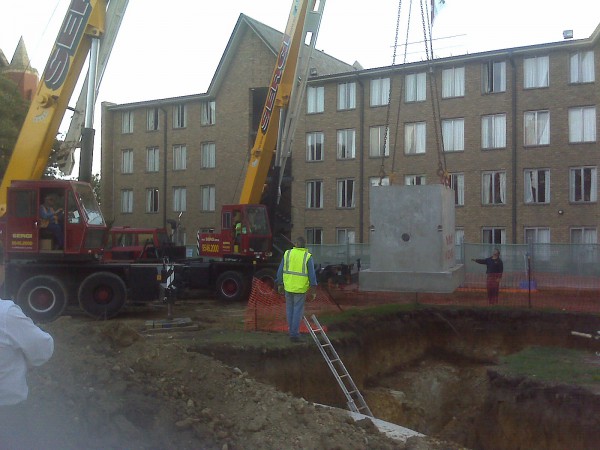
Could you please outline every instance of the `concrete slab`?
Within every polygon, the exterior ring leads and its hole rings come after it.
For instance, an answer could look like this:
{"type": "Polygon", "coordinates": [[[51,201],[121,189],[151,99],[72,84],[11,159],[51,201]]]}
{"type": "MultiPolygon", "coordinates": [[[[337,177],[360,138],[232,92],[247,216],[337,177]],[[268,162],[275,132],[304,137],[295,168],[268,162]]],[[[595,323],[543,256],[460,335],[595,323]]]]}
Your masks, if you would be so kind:
{"type": "Polygon", "coordinates": [[[369,240],[371,252],[370,269],[359,272],[359,290],[372,291],[419,292],[453,292],[464,280],[464,268],[455,262],[455,224],[454,191],[443,185],[410,186],[396,185],[371,187],[370,193],[371,223],[369,240]]]}

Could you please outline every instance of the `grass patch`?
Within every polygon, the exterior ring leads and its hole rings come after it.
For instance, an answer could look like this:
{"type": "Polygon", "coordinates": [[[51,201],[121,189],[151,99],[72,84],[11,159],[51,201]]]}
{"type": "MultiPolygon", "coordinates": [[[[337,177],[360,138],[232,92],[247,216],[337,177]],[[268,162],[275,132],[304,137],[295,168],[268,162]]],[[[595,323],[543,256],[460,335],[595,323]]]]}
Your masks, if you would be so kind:
{"type": "Polygon", "coordinates": [[[342,312],[337,311],[332,313],[328,312],[324,312],[318,315],[318,319],[321,324],[327,324],[329,325],[348,321],[363,317],[369,317],[391,315],[401,312],[409,312],[427,308],[430,307],[413,303],[406,304],[402,303],[391,303],[372,307],[360,308],[355,308],[347,309],[342,312]]]}
{"type": "Polygon", "coordinates": [[[596,386],[600,385],[600,357],[589,351],[549,347],[529,347],[519,352],[502,358],[499,369],[504,373],[512,375],[520,375],[546,382],[596,386]]]}

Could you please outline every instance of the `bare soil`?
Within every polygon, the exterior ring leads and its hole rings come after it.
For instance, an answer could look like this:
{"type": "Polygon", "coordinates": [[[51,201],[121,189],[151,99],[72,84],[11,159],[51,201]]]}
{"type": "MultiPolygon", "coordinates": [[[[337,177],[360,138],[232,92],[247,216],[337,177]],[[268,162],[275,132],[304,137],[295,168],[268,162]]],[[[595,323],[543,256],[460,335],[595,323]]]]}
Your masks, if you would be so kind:
{"type": "Polygon", "coordinates": [[[148,323],[160,327],[167,314],[164,307],[137,309],[109,321],[97,322],[76,313],[42,326],[55,337],[56,353],[48,364],[29,373],[31,428],[43,449],[283,449],[341,449],[582,448],[600,438],[600,400],[594,392],[577,386],[551,386],[501,373],[496,366],[499,356],[519,349],[528,344],[566,346],[594,344],[566,337],[574,326],[585,332],[599,326],[597,316],[567,316],[558,323],[555,315],[492,311],[460,312],[433,310],[381,318],[365,317],[333,327],[332,333],[346,364],[377,417],[408,426],[431,436],[410,438],[406,443],[395,441],[378,432],[369,420],[356,422],[345,413],[313,404],[317,402],[344,408],[344,400],[313,343],[291,344],[284,333],[243,332],[244,304],[223,304],[207,298],[180,302],[174,308],[174,316],[191,318],[195,327],[175,329],[148,328],[148,323]]]}

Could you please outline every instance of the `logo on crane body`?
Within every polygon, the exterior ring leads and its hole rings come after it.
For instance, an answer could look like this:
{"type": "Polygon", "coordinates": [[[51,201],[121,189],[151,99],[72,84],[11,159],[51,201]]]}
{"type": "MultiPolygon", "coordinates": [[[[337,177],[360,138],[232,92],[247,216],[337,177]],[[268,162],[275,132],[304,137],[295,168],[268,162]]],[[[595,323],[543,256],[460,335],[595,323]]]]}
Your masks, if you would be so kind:
{"type": "Polygon", "coordinates": [[[80,43],[92,11],[92,8],[89,0],[72,0],[51,54],[44,72],[44,82],[49,89],[56,90],[61,87],[65,80],[70,66],[71,59],[74,55],[80,43]]]}
{"type": "Polygon", "coordinates": [[[263,133],[266,133],[271,117],[275,102],[276,97],[286,63],[289,54],[291,37],[285,34],[279,54],[276,67],[273,76],[268,92],[264,110],[261,119],[260,128],[263,133]]]}

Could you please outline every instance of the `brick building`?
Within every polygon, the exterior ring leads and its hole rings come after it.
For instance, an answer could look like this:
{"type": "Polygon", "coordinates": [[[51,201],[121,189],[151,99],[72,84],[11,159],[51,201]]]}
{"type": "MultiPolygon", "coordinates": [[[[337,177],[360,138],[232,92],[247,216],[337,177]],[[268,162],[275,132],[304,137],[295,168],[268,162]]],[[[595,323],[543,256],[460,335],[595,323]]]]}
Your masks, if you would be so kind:
{"type": "Polygon", "coordinates": [[[21,36],[10,63],[9,63],[1,49],[0,51],[0,72],[13,81],[17,86],[23,98],[28,101],[32,101],[39,79],[39,75],[36,69],[32,68],[23,38],[21,36]]]}
{"type": "MultiPolygon", "coordinates": [[[[599,71],[600,25],[589,38],[493,51],[374,69],[354,68],[320,52],[316,58],[306,97],[306,113],[297,126],[291,165],[289,212],[293,236],[303,234],[313,243],[369,242],[368,189],[372,183],[440,183],[439,170],[449,171],[456,202],[456,242],[521,243],[525,242],[596,243],[598,228],[598,170],[600,149],[597,136],[600,93],[595,78],[599,71]]],[[[182,221],[188,231],[188,244],[198,229],[219,228],[219,205],[237,202],[246,163],[281,38],[281,34],[241,14],[207,93],[121,105],[103,104],[102,147],[103,211],[116,224],[159,226],[183,210],[182,221]]]]}

